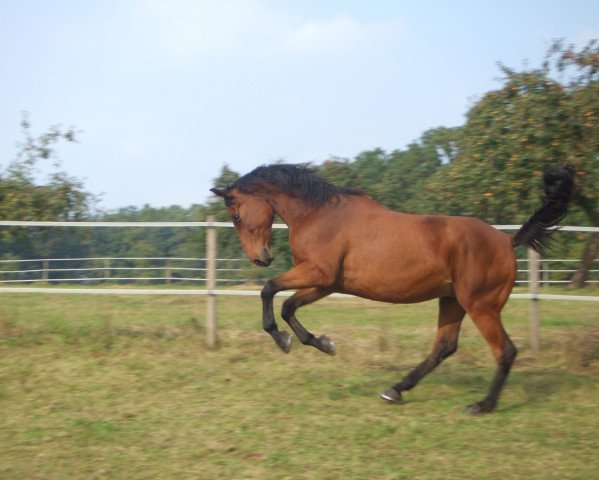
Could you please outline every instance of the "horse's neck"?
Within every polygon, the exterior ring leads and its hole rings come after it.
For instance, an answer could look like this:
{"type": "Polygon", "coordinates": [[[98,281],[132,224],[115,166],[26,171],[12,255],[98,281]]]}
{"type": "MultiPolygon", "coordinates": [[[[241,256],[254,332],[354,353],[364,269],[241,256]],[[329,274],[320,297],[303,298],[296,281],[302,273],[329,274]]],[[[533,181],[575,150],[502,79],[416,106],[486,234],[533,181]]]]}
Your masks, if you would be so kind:
{"type": "Polygon", "coordinates": [[[308,215],[312,212],[313,208],[306,205],[282,193],[272,196],[270,203],[274,211],[288,227],[292,227],[297,224],[303,222],[308,215]]]}

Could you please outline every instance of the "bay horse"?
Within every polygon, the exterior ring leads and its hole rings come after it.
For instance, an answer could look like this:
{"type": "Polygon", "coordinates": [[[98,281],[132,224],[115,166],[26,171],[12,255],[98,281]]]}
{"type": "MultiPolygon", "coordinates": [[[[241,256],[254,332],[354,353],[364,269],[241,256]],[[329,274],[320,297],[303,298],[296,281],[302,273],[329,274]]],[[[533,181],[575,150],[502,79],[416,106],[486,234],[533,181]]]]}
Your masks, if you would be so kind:
{"type": "Polygon", "coordinates": [[[402,392],[410,390],[428,373],[457,350],[460,327],[466,312],[473,321],[495,356],[497,369],[489,391],[484,399],[467,407],[466,411],[473,415],[491,412],[495,407],[517,352],[502,324],[500,313],[509,296],[516,278],[515,246],[522,245],[538,250],[543,249],[553,229],[565,215],[572,191],[574,171],[571,167],[555,167],[544,174],[544,198],[541,206],[512,237],[473,217],[415,215],[388,210],[358,189],[337,187],[316,175],[316,169],[307,164],[274,164],[259,167],[225,187],[210,189],[213,193],[223,198],[248,259],[258,266],[268,267],[274,259],[271,250],[271,232],[275,214],[287,225],[294,267],[266,283],[261,291],[264,329],[285,353],[290,351],[292,337],[285,331],[279,331],[273,312],[273,296],[284,290],[296,290],[295,294],[284,301],[281,315],[303,345],[310,345],[328,354],[335,354],[335,344],[326,336],[317,337],[304,328],[296,318],[296,310],[335,292],[391,303],[413,303],[439,298],[438,328],[432,351],[429,356],[404,378],[380,395],[386,402],[397,403],[402,402],[402,392]]]}

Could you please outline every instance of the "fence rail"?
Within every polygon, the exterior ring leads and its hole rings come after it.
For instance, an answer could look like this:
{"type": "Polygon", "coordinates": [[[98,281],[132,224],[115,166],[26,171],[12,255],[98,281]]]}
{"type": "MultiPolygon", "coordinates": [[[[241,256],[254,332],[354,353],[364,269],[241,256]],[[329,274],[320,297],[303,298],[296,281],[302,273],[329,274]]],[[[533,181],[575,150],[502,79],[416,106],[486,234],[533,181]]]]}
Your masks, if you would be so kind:
{"type": "MultiPolygon", "coordinates": [[[[193,257],[91,257],[83,258],[10,259],[0,260],[0,289],[2,284],[37,284],[46,282],[51,283],[113,284],[134,283],[145,285],[163,283],[196,286],[207,286],[208,276],[207,258],[193,257]]],[[[6,227],[129,228],[133,227],[154,228],[205,228],[207,232],[221,228],[233,228],[232,222],[217,222],[209,219],[203,222],[126,222],[68,221],[64,222],[44,221],[0,221],[0,227],[6,227]]],[[[283,272],[272,267],[266,272],[249,264],[244,258],[215,258],[215,285],[226,285],[262,282],[266,275],[272,276],[283,272]]],[[[565,284],[569,282],[569,276],[574,272],[578,259],[549,259],[540,259],[539,280],[541,285],[565,284]]],[[[518,259],[518,275],[516,285],[530,285],[531,279],[530,259],[518,259]]],[[[599,227],[565,226],[560,231],[594,233],[599,232],[599,227]]],[[[592,284],[599,284],[599,268],[592,268],[587,283],[592,284]]],[[[495,225],[496,228],[509,231],[519,229],[520,225],[495,225]]],[[[273,228],[282,229],[287,228],[285,224],[274,224],[273,228]]],[[[593,264],[599,266],[597,259],[593,264]]]]}
{"type": "MultiPolygon", "coordinates": [[[[216,228],[230,228],[234,225],[229,222],[217,222],[211,217],[205,222],[61,222],[39,221],[0,221],[0,227],[40,227],[85,228],[109,227],[124,228],[132,227],[155,228],[173,227],[180,228],[206,228],[207,258],[153,257],[49,258],[45,259],[0,260],[0,284],[76,282],[87,284],[94,282],[117,283],[128,282],[164,282],[168,284],[175,282],[196,284],[204,282],[206,289],[190,288],[181,289],[167,288],[92,288],[88,287],[76,288],[4,287],[0,286],[0,293],[104,294],[153,295],[207,295],[207,344],[213,346],[216,342],[216,295],[259,295],[258,290],[217,289],[217,281],[223,283],[246,283],[258,280],[256,275],[245,276],[247,272],[257,272],[248,268],[217,267],[219,262],[239,262],[245,259],[218,259],[216,248],[216,228]],[[59,268],[50,264],[63,262],[100,262],[100,265],[59,268]],[[40,268],[11,269],[10,263],[38,263],[40,268]],[[164,262],[164,265],[118,265],[117,262],[157,262],[164,262]],[[115,276],[116,272],[143,272],[143,275],[115,276]],[[171,262],[197,262],[192,266],[174,266],[171,262]],[[190,276],[189,272],[203,273],[203,276],[190,276]],[[163,272],[154,276],[146,275],[151,272],[163,272]],[[66,275],[80,272],[77,278],[66,275]],[[90,276],[83,273],[98,274],[100,276],[90,276]],[[22,278],[36,275],[36,278],[22,278]]],[[[571,259],[539,259],[530,250],[528,259],[521,259],[517,283],[529,285],[529,294],[512,294],[511,298],[531,299],[531,323],[533,348],[537,351],[539,344],[539,315],[538,300],[556,300],[599,301],[599,297],[593,296],[540,294],[538,290],[540,284],[568,283],[567,276],[575,271],[570,268],[563,268],[564,264],[577,262],[571,259]],[[548,268],[557,262],[559,268],[548,268]]],[[[569,227],[562,227],[560,231],[595,233],[599,232],[599,227],[569,227]]],[[[495,225],[499,230],[518,230],[520,225],[495,225]]],[[[599,283],[598,269],[592,269],[590,283],[599,283]]],[[[282,224],[273,224],[274,229],[288,228],[282,224]]],[[[269,269],[268,275],[273,277],[273,269],[269,269]]],[[[290,295],[290,292],[281,292],[281,295],[290,295]]],[[[336,297],[348,297],[337,293],[336,297]]]]}
{"type": "MultiPolygon", "coordinates": [[[[141,222],[143,221],[129,222],[77,221],[24,221],[0,220],[0,227],[20,226],[23,227],[71,227],[84,228],[113,227],[119,228],[134,227],[154,228],[173,227],[184,228],[207,227],[213,227],[234,228],[233,223],[229,222],[207,221],[193,222],[189,221],[181,222],[141,222]]],[[[559,231],[582,232],[590,233],[599,232],[599,227],[585,226],[564,226],[559,228],[559,231]]],[[[501,224],[492,226],[500,230],[518,230],[522,225],[501,224]]],[[[278,229],[286,229],[287,225],[275,223],[271,228],[278,229]]]]}
{"type": "MultiPolygon", "coordinates": [[[[54,283],[75,283],[88,284],[92,283],[131,284],[159,283],[202,284],[207,283],[207,258],[189,257],[92,257],[88,258],[45,258],[0,260],[0,285],[4,284],[49,282],[54,283]]],[[[266,272],[251,264],[244,258],[215,258],[217,284],[243,284],[254,283],[262,278],[266,272]]],[[[281,269],[270,268],[268,276],[281,269]]]]}
{"type": "MultiPolygon", "coordinates": [[[[59,282],[88,284],[93,283],[154,283],[205,284],[207,280],[207,259],[198,257],[90,257],[88,258],[49,258],[0,260],[0,284],[30,284],[42,282],[61,283],[59,282]]],[[[252,265],[244,258],[216,258],[216,285],[256,283],[255,273],[263,271],[252,265]]],[[[580,259],[546,258],[540,260],[539,279],[541,285],[569,284],[569,276],[577,270],[573,268],[562,268],[566,266],[575,267],[580,259]]],[[[525,285],[530,283],[530,275],[529,259],[518,259],[518,270],[517,285],[525,285]]],[[[591,268],[588,284],[599,284],[599,268],[591,268]]],[[[599,267],[599,260],[595,260],[593,264],[599,267]]],[[[272,275],[273,269],[268,274],[272,275]]]]}

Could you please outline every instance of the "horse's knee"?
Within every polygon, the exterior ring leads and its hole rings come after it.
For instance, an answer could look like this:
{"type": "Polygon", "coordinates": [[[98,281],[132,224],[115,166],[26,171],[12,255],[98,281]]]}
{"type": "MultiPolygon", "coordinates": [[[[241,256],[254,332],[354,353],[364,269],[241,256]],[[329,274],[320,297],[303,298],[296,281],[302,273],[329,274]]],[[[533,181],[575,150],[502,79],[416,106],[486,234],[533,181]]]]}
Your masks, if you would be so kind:
{"type": "Polygon", "coordinates": [[[265,283],[265,284],[260,293],[262,300],[268,300],[272,298],[277,292],[277,291],[274,284],[275,283],[270,280],[265,283]]]}

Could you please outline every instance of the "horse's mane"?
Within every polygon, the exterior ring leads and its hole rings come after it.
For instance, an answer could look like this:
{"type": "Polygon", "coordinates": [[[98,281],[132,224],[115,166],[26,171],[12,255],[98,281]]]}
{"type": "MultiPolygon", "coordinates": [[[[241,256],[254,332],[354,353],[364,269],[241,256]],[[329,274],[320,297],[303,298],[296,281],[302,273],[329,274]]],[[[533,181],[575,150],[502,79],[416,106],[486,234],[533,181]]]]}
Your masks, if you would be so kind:
{"type": "Polygon", "coordinates": [[[273,164],[260,166],[237,180],[231,186],[246,194],[254,194],[262,192],[269,187],[273,187],[313,206],[321,206],[335,200],[341,195],[364,195],[361,189],[336,187],[316,174],[317,169],[309,164],[273,164]]]}

